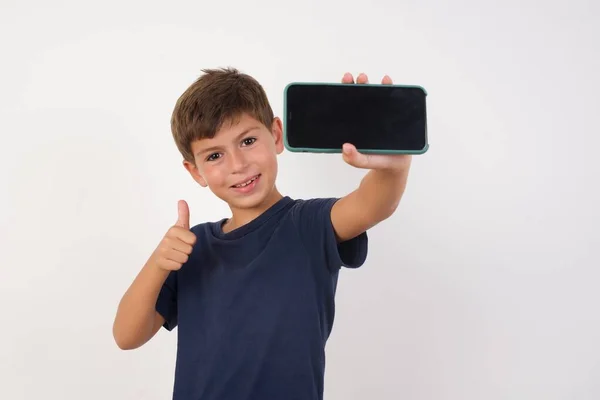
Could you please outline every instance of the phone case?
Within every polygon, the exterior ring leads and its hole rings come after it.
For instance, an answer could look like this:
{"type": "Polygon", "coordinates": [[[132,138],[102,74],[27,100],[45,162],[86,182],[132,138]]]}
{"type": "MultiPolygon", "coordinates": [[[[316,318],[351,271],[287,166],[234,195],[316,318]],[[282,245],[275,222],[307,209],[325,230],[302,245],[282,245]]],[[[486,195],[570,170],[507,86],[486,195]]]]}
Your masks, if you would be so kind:
{"type": "MultiPolygon", "coordinates": [[[[310,82],[291,82],[284,89],[284,99],[283,106],[284,110],[283,117],[283,127],[284,145],[287,150],[291,152],[330,153],[341,153],[342,149],[297,148],[290,145],[287,138],[287,125],[288,121],[287,98],[287,92],[289,88],[294,85],[318,85],[341,86],[353,85],[368,86],[379,86],[382,84],[374,84],[370,83],[366,84],[360,84],[332,83],[310,82]]],[[[426,153],[429,148],[427,125],[427,120],[426,122],[425,129],[426,143],[422,150],[389,150],[363,149],[357,148],[358,151],[365,154],[409,154],[418,155],[426,153]]],[[[404,85],[394,84],[388,86],[407,88],[417,88],[422,90],[426,96],[428,95],[427,91],[421,86],[415,85],[404,85]]]]}

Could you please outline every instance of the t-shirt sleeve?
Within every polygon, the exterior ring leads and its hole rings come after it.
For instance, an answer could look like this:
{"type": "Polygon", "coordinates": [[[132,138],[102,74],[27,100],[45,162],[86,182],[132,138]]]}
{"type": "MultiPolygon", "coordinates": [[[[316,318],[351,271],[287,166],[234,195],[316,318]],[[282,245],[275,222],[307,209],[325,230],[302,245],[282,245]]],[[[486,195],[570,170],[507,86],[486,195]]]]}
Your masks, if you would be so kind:
{"type": "Polygon", "coordinates": [[[165,320],[163,327],[170,331],[174,329],[178,324],[177,303],[177,271],[171,271],[164,283],[160,291],[156,304],[156,310],[165,320]]]}
{"type": "Polygon", "coordinates": [[[299,202],[295,217],[299,233],[309,252],[319,262],[325,262],[328,268],[333,272],[338,270],[342,267],[357,268],[363,265],[366,259],[368,251],[368,237],[366,231],[356,237],[338,244],[331,219],[331,209],[338,199],[333,198],[306,200],[299,202]]]}

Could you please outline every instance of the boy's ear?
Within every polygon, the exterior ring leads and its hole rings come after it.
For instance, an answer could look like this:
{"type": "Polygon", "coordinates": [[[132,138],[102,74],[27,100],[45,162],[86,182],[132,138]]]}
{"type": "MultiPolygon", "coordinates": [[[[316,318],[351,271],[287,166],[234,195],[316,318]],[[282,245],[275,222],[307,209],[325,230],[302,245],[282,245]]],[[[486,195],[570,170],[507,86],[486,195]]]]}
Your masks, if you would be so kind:
{"type": "Polygon", "coordinates": [[[184,159],[183,164],[186,169],[197,183],[203,187],[207,187],[207,185],[206,181],[199,172],[198,169],[195,164],[184,159]]]}
{"type": "Polygon", "coordinates": [[[283,127],[281,119],[277,117],[274,117],[271,129],[274,139],[275,147],[277,154],[281,154],[283,152],[284,148],[283,131],[283,127]]]}

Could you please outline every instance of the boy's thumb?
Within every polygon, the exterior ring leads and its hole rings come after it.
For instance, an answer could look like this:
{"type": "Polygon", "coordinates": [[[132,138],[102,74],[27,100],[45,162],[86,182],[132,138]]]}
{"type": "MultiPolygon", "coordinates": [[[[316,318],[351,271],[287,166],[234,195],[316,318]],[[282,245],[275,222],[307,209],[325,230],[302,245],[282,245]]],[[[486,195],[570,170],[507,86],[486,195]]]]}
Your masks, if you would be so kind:
{"type": "Polygon", "coordinates": [[[178,203],[178,219],[176,225],[186,229],[190,229],[190,224],[189,220],[190,218],[189,207],[186,201],[181,199],[178,203]]]}

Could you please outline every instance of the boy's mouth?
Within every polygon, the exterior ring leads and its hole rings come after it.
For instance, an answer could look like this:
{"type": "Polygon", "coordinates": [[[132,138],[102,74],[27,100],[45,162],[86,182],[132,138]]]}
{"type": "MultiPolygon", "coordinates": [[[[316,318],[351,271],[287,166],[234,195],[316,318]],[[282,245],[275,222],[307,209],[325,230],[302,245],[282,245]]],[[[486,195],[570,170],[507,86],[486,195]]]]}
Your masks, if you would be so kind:
{"type": "Polygon", "coordinates": [[[231,186],[233,188],[239,189],[242,188],[246,187],[249,185],[250,185],[260,177],[260,174],[259,174],[252,177],[247,180],[231,186]]]}

